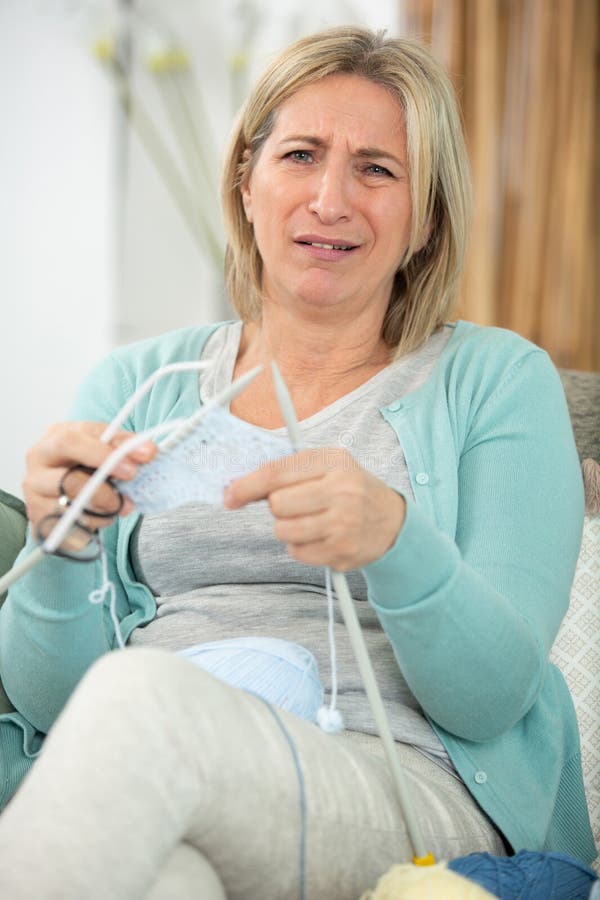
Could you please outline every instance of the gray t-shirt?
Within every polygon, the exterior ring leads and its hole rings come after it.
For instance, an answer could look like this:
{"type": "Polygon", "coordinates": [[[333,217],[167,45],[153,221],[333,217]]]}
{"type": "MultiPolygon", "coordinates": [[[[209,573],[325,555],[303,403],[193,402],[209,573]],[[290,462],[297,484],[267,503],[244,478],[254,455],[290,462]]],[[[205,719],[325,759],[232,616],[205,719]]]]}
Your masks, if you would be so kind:
{"type": "MultiPolygon", "coordinates": [[[[134,630],[129,643],[181,650],[197,643],[244,636],[279,638],[301,644],[314,654],[327,699],[331,684],[325,570],[293,561],[273,535],[272,518],[266,501],[234,511],[198,502],[142,519],[132,539],[132,554],[137,577],[155,594],[158,614],[150,623],[134,630]]],[[[299,424],[304,447],[346,447],[362,466],[408,497],[413,496],[402,449],[393,430],[380,413],[380,408],[418,388],[428,378],[451,333],[446,327],[431,337],[423,347],[383,370],[357,388],[299,424]]],[[[359,569],[346,574],[395,739],[411,744],[451,770],[449,757],[404,680],[389,641],[367,599],[366,581],[359,569]]],[[[334,627],[337,662],[338,704],[347,728],[376,735],[377,731],[340,612],[336,610],[334,627]]],[[[217,328],[207,343],[201,358],[211,364],[201,375],[201,396],[204,403],[231,382],[241,334],[241,322],[217,328]]],[[[273,434],[283,434],[285,429],[272,429],[273,434]]]]}

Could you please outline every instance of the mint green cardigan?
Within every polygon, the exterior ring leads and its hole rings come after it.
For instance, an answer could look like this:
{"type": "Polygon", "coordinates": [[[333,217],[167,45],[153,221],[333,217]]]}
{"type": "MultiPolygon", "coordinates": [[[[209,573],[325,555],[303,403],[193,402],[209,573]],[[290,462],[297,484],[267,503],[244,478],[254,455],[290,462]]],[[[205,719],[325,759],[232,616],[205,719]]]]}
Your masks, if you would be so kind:
{"type": "MultiPolygon", "coordinates": [[[[596,856],[583,791],[578,732],[573,705],[561,673],[547,659],[566,609],[581,537],[583,498],[580,470],[560,380],[545,352],[508,331],[457,323],[431,378],[419,389],[380,410],[402,444],[414,493],[403,528],[392,549],[364,570],[371,602],[390,640],[406,680],[449,753],[466,786],[515,850],[562,850],[589,862],[596,856]]],[[[8,800],[39,750],[42,740],[84,673],[98,657],[115,647],[114,629],[106,608],[90,605],[87,594],[99,583],[97,564],[79,565],[52,558],[46,560],[13,588],[0,612],[0,672],[5,689],[17,711],[0,716],[0,804],[8,800]]],[[[72,418],[108,422],[132,391],[157,367],[179,360],[197,360],[214,326],[184,329],[119,349],[98,365],[82,388],[72,418]]],[[[106,543],[123,637],[155,617],[156,605],[151,593],[133,578],[128,542],[137,518],[134,514],[106,530],[106,543]]],[[[158,383],[136,409],[126,427],[137,432],[170,418],[190,415],[200,404],[196,372],[174,375],[158,383]]]]}

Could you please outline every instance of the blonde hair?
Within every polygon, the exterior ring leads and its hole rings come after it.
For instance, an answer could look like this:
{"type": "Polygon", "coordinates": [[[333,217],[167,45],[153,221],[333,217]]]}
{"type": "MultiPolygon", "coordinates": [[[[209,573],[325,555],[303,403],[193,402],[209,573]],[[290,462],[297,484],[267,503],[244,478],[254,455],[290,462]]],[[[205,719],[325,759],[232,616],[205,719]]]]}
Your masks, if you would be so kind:
{"type": "Polygon", "coordinates": [[[362,27],[338,27],[304,37],[285,49],[268,67],[247,100],[236,123],[225,160],[222,185],[223,212],[229,239],[225,262],[226,285],[233,305],[244,322],[260,319],[262,303],[261,293],[262,263],[251,226],[245,215],[240,187],[249,176],[262,147],[272,131],[279,106],[300,89],[330,75],[347,74],[365,78],[385,87],[397,100],[405,119],[412,211],[410,242],[397,272],[382,329],[382,337],[398,356],[415,349],[450,316],[455,300],[466,247],[471,195],[469,167],[457,104],[449,77],[426,49],[414,41],[390,38],[362,27]]]}

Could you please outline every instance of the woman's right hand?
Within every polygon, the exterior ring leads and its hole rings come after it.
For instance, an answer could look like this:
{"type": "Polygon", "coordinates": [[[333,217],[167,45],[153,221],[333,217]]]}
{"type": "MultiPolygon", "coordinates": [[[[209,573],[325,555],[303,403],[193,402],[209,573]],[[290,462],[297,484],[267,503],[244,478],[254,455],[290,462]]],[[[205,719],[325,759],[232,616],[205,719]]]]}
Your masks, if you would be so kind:
{"type": "MultiPolygon", "coordinates": [[[[68,468],[74,465],[81,465],[96,469],[109,457],[116,447],[133,436],[131,432],[122,430],[115,435],[108,444],[99,440],[108,425],[98,422],[68,422],[52,425],[38,442],[26,454],[26,470],[22,486],[29,520],[34,530],[44,517],[56,512],[60,492],[60,483],[68,468]]],[[[139,465],[148,462],[155,456],[157,449],[155,444],[148,441],[133,450],[117,464],[112,474],[118,479],[129,480],[135,476],[139,465]]],[[[94,499],[94,506],[100,511],[111,508],[113,496],[109,488],[101,488],[94,499]]],[[[133,503],[127,497],[118,515],[127,515],[133,511],[133,503]]],[[[93,528],[103,527],[110,524],[114,519],[98,519],[93,522],[93,528]]]]}

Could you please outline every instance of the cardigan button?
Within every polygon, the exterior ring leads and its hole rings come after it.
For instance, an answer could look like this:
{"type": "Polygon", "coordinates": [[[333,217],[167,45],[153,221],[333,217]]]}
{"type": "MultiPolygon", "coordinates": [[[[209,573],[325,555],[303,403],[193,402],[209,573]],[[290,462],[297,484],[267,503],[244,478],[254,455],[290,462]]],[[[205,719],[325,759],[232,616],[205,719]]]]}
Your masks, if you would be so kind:
{"type": "Polygon", "coordinates": [[[423,486],[428,484],[429,480],[429,475],[424,472],[418,472],[415,478],[416,483],[423,486]]]}
{"type": "Polygon", "coordinates": [[[482,771],[477,771],[474,776],[474,779],[477,784],[483,784],[487,782],[487,776],[486,772],[482,771]]]}
{"type": "Polygon", "coordinates": [[[403,404],[401,401],[397,401],[388,406],[388,410],[391,412],[396,412],[402,409],[403,408],[403,404]]]}

